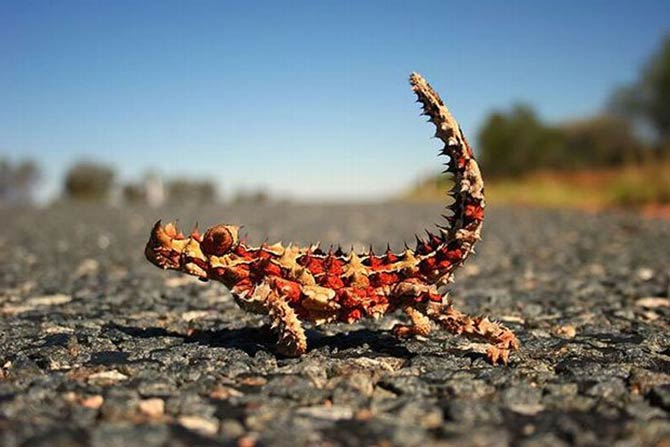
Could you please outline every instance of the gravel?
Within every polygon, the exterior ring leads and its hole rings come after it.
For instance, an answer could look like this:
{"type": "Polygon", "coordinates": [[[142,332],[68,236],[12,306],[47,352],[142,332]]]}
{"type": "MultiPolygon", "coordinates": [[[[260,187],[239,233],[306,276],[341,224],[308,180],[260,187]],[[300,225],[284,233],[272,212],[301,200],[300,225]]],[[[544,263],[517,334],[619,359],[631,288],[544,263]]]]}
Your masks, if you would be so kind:
{"type": "Polygon", "coordinates": [[[0,265],[0,446],[285,446],[319,445],[568,446],[662,446],[670,442],[670,224],[621,213],[593,214],[508,208],[490,210],[479,251],[458,274],[451,294],[462,310],[493,315],[515,330],[523,346],[513,357],[508,367],[493,367],[485,362],[484,346],[437,331],[426,340],[396,341],[388,332],[402,315],[352,325],[336,324],[308,330],[309,353],[298,360],[277,356],[271,334],[260,317],[240,312],[223,286],[157,270],[143,259],[143,246],[152,223],[160,217],[177,217],[188,228],[198,217],[203,228],[223,217],[230,223],[244,223],[252,241],[342,242],[345,247],[384,249],[387,239],[396,247],[436,221],[441,207],[429,205],[320,206],[278,204],[263,206],[222,206],[205,209],[120,209],[69,204],[42,210],[1,209],[0,265]]]}

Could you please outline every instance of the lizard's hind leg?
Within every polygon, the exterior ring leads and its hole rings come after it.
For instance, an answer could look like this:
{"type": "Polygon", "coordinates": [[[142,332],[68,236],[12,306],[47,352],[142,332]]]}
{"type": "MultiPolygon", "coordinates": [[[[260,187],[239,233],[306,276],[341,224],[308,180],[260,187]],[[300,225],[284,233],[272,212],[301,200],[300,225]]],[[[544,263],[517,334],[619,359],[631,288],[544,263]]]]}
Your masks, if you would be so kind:
{"type": "Polygon", "coordinates": [[[395,337],[402,338],[409,337],[415,335],[425,336],[429,335],[432,329],[432,324],[429,318],[419,310],[414,307],[408,305],[403,308],[403,312],[410,318],[411,323],[410,325],[400,324],[396,324],[392,330],[395,337]]]}
{"type": "Polygon", "coordinates": [[[447,304],[442,304],[432,303],[428,305],[427,314],[430,318],[451,333],[457,335],[463,335],[474,338],[483,339],[491,344],[487,350],[487,358],[493,364],[500,362],[507,364],[509,356],[511,350],[518,350],[520,345],[514,333],[503,325],[491,321],[486,317],[472,317],[455,309],[451,303],[447,304]]]}

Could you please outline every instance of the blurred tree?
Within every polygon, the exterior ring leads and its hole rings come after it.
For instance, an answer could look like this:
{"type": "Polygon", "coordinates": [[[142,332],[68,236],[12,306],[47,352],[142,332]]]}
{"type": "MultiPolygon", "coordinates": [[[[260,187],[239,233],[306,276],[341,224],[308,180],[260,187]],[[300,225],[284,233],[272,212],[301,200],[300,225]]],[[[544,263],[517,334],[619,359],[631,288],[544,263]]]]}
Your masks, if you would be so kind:
{"type": "Polygon", "coordinates": [[[88,162],[80,162],[69,169],[65,177],[64,192],[67,197],[75,200],[100,201],[108,199],[114,180],[115,174],[112,168],[99,164],[88,162]]]}
{"type": "Polygon", "coordinates": [[[483,170],[489,175],[519,175],[534,169],[544,167],[551,167],[556,168],[564,166],[568,161],[564,148],[564,137],[560,129],[544,125],[530,106],[520,104],[513,107],[509,114],[495,112],[487,118],[479,133],[479,141],[480,157],[483,170]]]}
{"type": "Polygon", "coordinates": [[[640,72],[639,79],[632,85],[623,87],[614,92],[610,101],[610,109],[619,115],[641,121],[652,127],[656,134],[658,146],[670,156],[670,35],[665,35],[657,52],[651,56],[647,63],[640,72]]]}
{"type": "Polygon", "coordinates": [[[261,204],[266,203],[270,201],[270,194],[264,189],[260,188],[253,190],[238,190],[235,194],[233,198],[233,203],[248,203],[261,204]]]}
{"type": "Polygon", "coordinates": [[[32,203],[34,190],[40,178],[40,171],[36,163],[30,160],[25,160],[15,165],[4,159],[0,161],[0,202],[4,203],[21,204],[32,203]]]}
{"type": "Polygon", "coordinates": [[[569,167],[579,168],[597,166],[618,166],[642,161],[644,157],[645,147],[635,136],[630,121],[613,115],[600,115],[562,125],[561,129],[565,134],[567,155],[571,161],[569,167]]]}
{"type": "Polygon", "coordinates": [[[210,180],[198,181],[181,178],[168,181],[166,185],[167,193],[167,200],[174,203],[197,203],[201,204],[214,202],[217,197],[216,187],[210,180]]]}
{"type": "Polygon", "coordinates": [[[497,112],[490,115],[484,124],[479,134],[480,157],[483,171],[488,175],[497,176],[515,176],[539,169],[564,170],[594,167],[617,166],[644,159],[645,146],[635,137],[630,121],[613,115],[601,115],[555,126],[545,125],[530,107],[523,105],[517,105],[508,113],[497,112]]]}
{"type": "Polygon", "coordinates": [[[129,183],[124,185],[122,189],[122,193],[123,199],[125,203],[134,204],[143,204],[147,202],[147,196],[144,186],[134,183],[129,183]]]}

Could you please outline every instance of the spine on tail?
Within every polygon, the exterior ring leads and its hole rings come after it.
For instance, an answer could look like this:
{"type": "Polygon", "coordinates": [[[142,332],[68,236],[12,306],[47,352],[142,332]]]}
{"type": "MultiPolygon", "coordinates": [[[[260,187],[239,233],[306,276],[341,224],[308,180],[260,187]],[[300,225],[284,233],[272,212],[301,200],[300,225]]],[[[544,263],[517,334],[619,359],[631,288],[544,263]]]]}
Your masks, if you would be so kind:
{"type": "Polygon", "coordinates": [[[438,285],[443,285],[452,281],[453,271],[461,265],[473,250],[474,245],[480,238],[480,232],[484,216],[484,185],[478,165],[473,157],[473,153],[458,124],[440,98],[423,77],[413,72],[410,77],[410,83],[422,106],[423,112],[436,127],[435,136],[445,144],[440,154],[448,157],[444,173],[452,175],[453,187],[447,192],[454,200],[447,207],[447,214],[443,216],[447,222],[446,226],[439,225],[440,236],[429,234],[428,241],[420,241],[417,250],[420,254],[434,253],[434,265],[438,285]]]}

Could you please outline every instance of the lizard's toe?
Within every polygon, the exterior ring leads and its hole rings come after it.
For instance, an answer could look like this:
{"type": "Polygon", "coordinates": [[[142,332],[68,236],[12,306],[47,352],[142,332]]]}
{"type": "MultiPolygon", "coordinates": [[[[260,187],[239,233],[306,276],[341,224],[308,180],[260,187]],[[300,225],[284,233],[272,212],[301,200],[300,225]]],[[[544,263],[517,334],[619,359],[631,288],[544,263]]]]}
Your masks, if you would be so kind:
{"type": "Polygon", "coordinates": [[[392,329],[392,333],[395,337],[400,338],[408,338],[414,335],[414,331],[412,327],[412,326],[401,324],[396,324],[392,329]]]}

